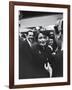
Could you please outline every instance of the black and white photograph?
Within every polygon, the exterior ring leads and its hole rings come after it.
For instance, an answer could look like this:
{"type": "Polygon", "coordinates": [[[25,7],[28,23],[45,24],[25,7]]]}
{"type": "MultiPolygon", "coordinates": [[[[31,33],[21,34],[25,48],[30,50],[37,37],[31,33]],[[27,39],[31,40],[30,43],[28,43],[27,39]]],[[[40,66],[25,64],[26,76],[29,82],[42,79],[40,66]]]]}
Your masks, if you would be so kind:
{"type": "Polygon", "coordinates": [[[19,11],[19,79],[37,78],[46,78],[59,77],[63,77],[63,45],[62,47],[63,41],[63,13],[51,12],[40,12],[24,11],[19,11]]]}
{"type": "Polygon", "coordinates": [[[69,14],[68,9],[69,11],[69,6],[59,6],[59,8],[57,4],[57,7],[48,4],[44,4],[40,6],[40,4],[28,3],[20,3],[20,4],[16,2],[15,4],[14,2],[14,6],[11,13],[13,12],[13,14],[10,14],[13,21],[10,21],[10,26],[13,29],[9,28],[14,31],[12,32],[11,30],[11,35],[13,35],[13,37],[10,37],[14,40],[13,43],[13,50],[11,49],[12,50],[13,58],[11,58],[10,64],[13,63],[13,65],[12,67],[10,66],[10,70],[13,72],[10,71],[10,76],[12,79],[12,80],[10,79],[11,88],[14,84],[16,88],[17,87],[28,87],[26,86],[31,87],[31,85],[36,86],[47,86],[62,85],[69,84],[69,79],[70,81],[69,74],[69,54],[69,45],[70,41],[69,40],[70,32],[68,32],[69,28],[69,14]],[[14,15],[13,17],[11,16],[14,15]],[[47,6],[48,5],[50,6],[47,6]],[[14,76],[11,76],[12,75],[14,76]]]}

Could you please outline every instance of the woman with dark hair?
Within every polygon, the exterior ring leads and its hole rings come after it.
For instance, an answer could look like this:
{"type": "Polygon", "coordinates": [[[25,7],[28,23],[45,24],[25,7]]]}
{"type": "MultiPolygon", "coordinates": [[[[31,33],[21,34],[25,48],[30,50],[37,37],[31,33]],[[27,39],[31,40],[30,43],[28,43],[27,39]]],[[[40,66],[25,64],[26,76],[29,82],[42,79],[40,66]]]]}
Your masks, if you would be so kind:
{"type": "Polygon", "coordinates": [[[42,31],[38,32],[37,36],[36,40],[37,38],[37,45],[33,47],[33,49],[35,54],[34,65],[37,78],[38,77],[42,78],[43,76],[43,78],[46,77],[52,77],[52,70],[51,61],[52,57],[51,54],[51,50],[52,49],[48,48],[47,39],[48,41],[48,36],[45,34],[47,34],[46,31],[42,31]]]}

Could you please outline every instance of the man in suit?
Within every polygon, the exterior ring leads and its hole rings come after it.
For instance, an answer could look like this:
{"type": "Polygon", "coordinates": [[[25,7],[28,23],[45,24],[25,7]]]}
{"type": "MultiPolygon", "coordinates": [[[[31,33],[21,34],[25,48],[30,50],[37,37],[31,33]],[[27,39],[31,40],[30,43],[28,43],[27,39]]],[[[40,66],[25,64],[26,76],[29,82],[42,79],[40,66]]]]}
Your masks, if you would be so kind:
{"type": "Polygon", "coordinates": [[[19,43],[19,79],[21,79],[32,78],[33,74],[33,67],[32,66],[33,62],[32,64],[33,58],[33,52],[32,47],[34,36],[34,34],[30,29],[27,33],[27,34],[25,42],[24,40],[21,46],[20,45],[19,43]]]}
{"type": "Polygon", "coordinates": [[[59,21],[62,22],[56,26],[55,27],[55,34],[54,32],[55,36],[55,40],[57,44],[57,48],[55,52],[56,52],[55,56],[54,57],[55,61],[54,59],[53,67],[54,65],[53,70],[53,76],[56,77],[63,77],[63,21],[59,21]]]}

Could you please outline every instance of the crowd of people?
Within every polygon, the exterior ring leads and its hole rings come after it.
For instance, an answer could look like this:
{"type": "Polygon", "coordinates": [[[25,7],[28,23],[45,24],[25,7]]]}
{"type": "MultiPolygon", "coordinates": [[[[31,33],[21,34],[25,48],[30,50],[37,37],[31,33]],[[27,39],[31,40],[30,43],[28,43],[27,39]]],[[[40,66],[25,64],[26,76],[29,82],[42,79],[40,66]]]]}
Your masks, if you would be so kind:
{"type": "Polygon", "coordinates": [[[51,32],[51,34],[43,28],[41,27],[42,28],[34,32],[33,31],[32,29],[29,29],[28,32],[24,33],[27,34],[23,36],[26,38],[23,39],[20,35],[19,38],[19,79],[40,78],[55,77],[63,77],[63,46],[62,48],[63,42],[63,22],[62,20],[58,20],[55,26],[54,25],[54,30],[55,31],[51,32]]]}

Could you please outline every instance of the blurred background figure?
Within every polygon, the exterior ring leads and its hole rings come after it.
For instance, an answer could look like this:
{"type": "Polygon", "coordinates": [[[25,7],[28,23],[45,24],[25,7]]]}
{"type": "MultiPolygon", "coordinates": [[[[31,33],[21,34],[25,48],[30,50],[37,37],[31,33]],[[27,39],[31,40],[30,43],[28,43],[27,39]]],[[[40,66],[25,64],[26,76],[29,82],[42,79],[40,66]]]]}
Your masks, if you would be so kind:
{"type": "Polygon", "coordinates": [[[55,53],[56,51],[55,57],[54,55],[55,60],[54,61],[53,74],[54,77],[63,77],[63,50],[62,46],[63,42],[63,21],[61,20],[62,21],[57,21],[57,23],[55,27],[54,26],[55,30],[55,34],[54,32],[55,38],[55,40],[57,44],[57,47],[55,53]],[[59,23],[58,24],[58,22],[59,22],[59,23]]]}
{"type": "Polygon", "coordinates": [[[54,27],[55,29],[55,33],[54,31],[55,36],[55,40],[57,44],[58,47],[56,48],[59,49],[57,48],[61,49],[62,48],[63,36],[63,22],[61,18],[59,21],[58,19],[56,26],[54,27]]]}
{"type": "Polygon", "coordinates": [[[33,68],[33,63],[34,65],[33,61],[34,63],[34,57],[33,59],[34,55],[33,52],[32,45],[34,41],[34,35],[33,30],[32,32],[30,28],[29,31],[27,33],[26,38],[22,43],[22,45],[19,45],[19,79],[23,79],[35,77],[34,73],[35,71],[33,68]]]}
{"type": "Polygon", "coordinates": [[[34,35],[33,31],[29,30],[27,33],[26,39],[30,46],[32,46],[32,45],[34,41],[34,35]]]}
{"type": "Polygon", "coordinates": [[[51,50],[53,53],[53,46],[54,40],[51,38],[49,38],[49,41],[48,46],[51,50]]]}
{"type": "Polygon", "coordinates": [[[25,34],[21,32],[19,32],[19,46],[21,47],[26,38],[25,34]]]}
{"type": "Polygon", "coordinates": [[[54,38],[54,31],[50,30],[52,31],[49,31],[49,38],[48,47],[51,48],[52,53],[53,55],[57,47],[57,45],[54,38]]]}

